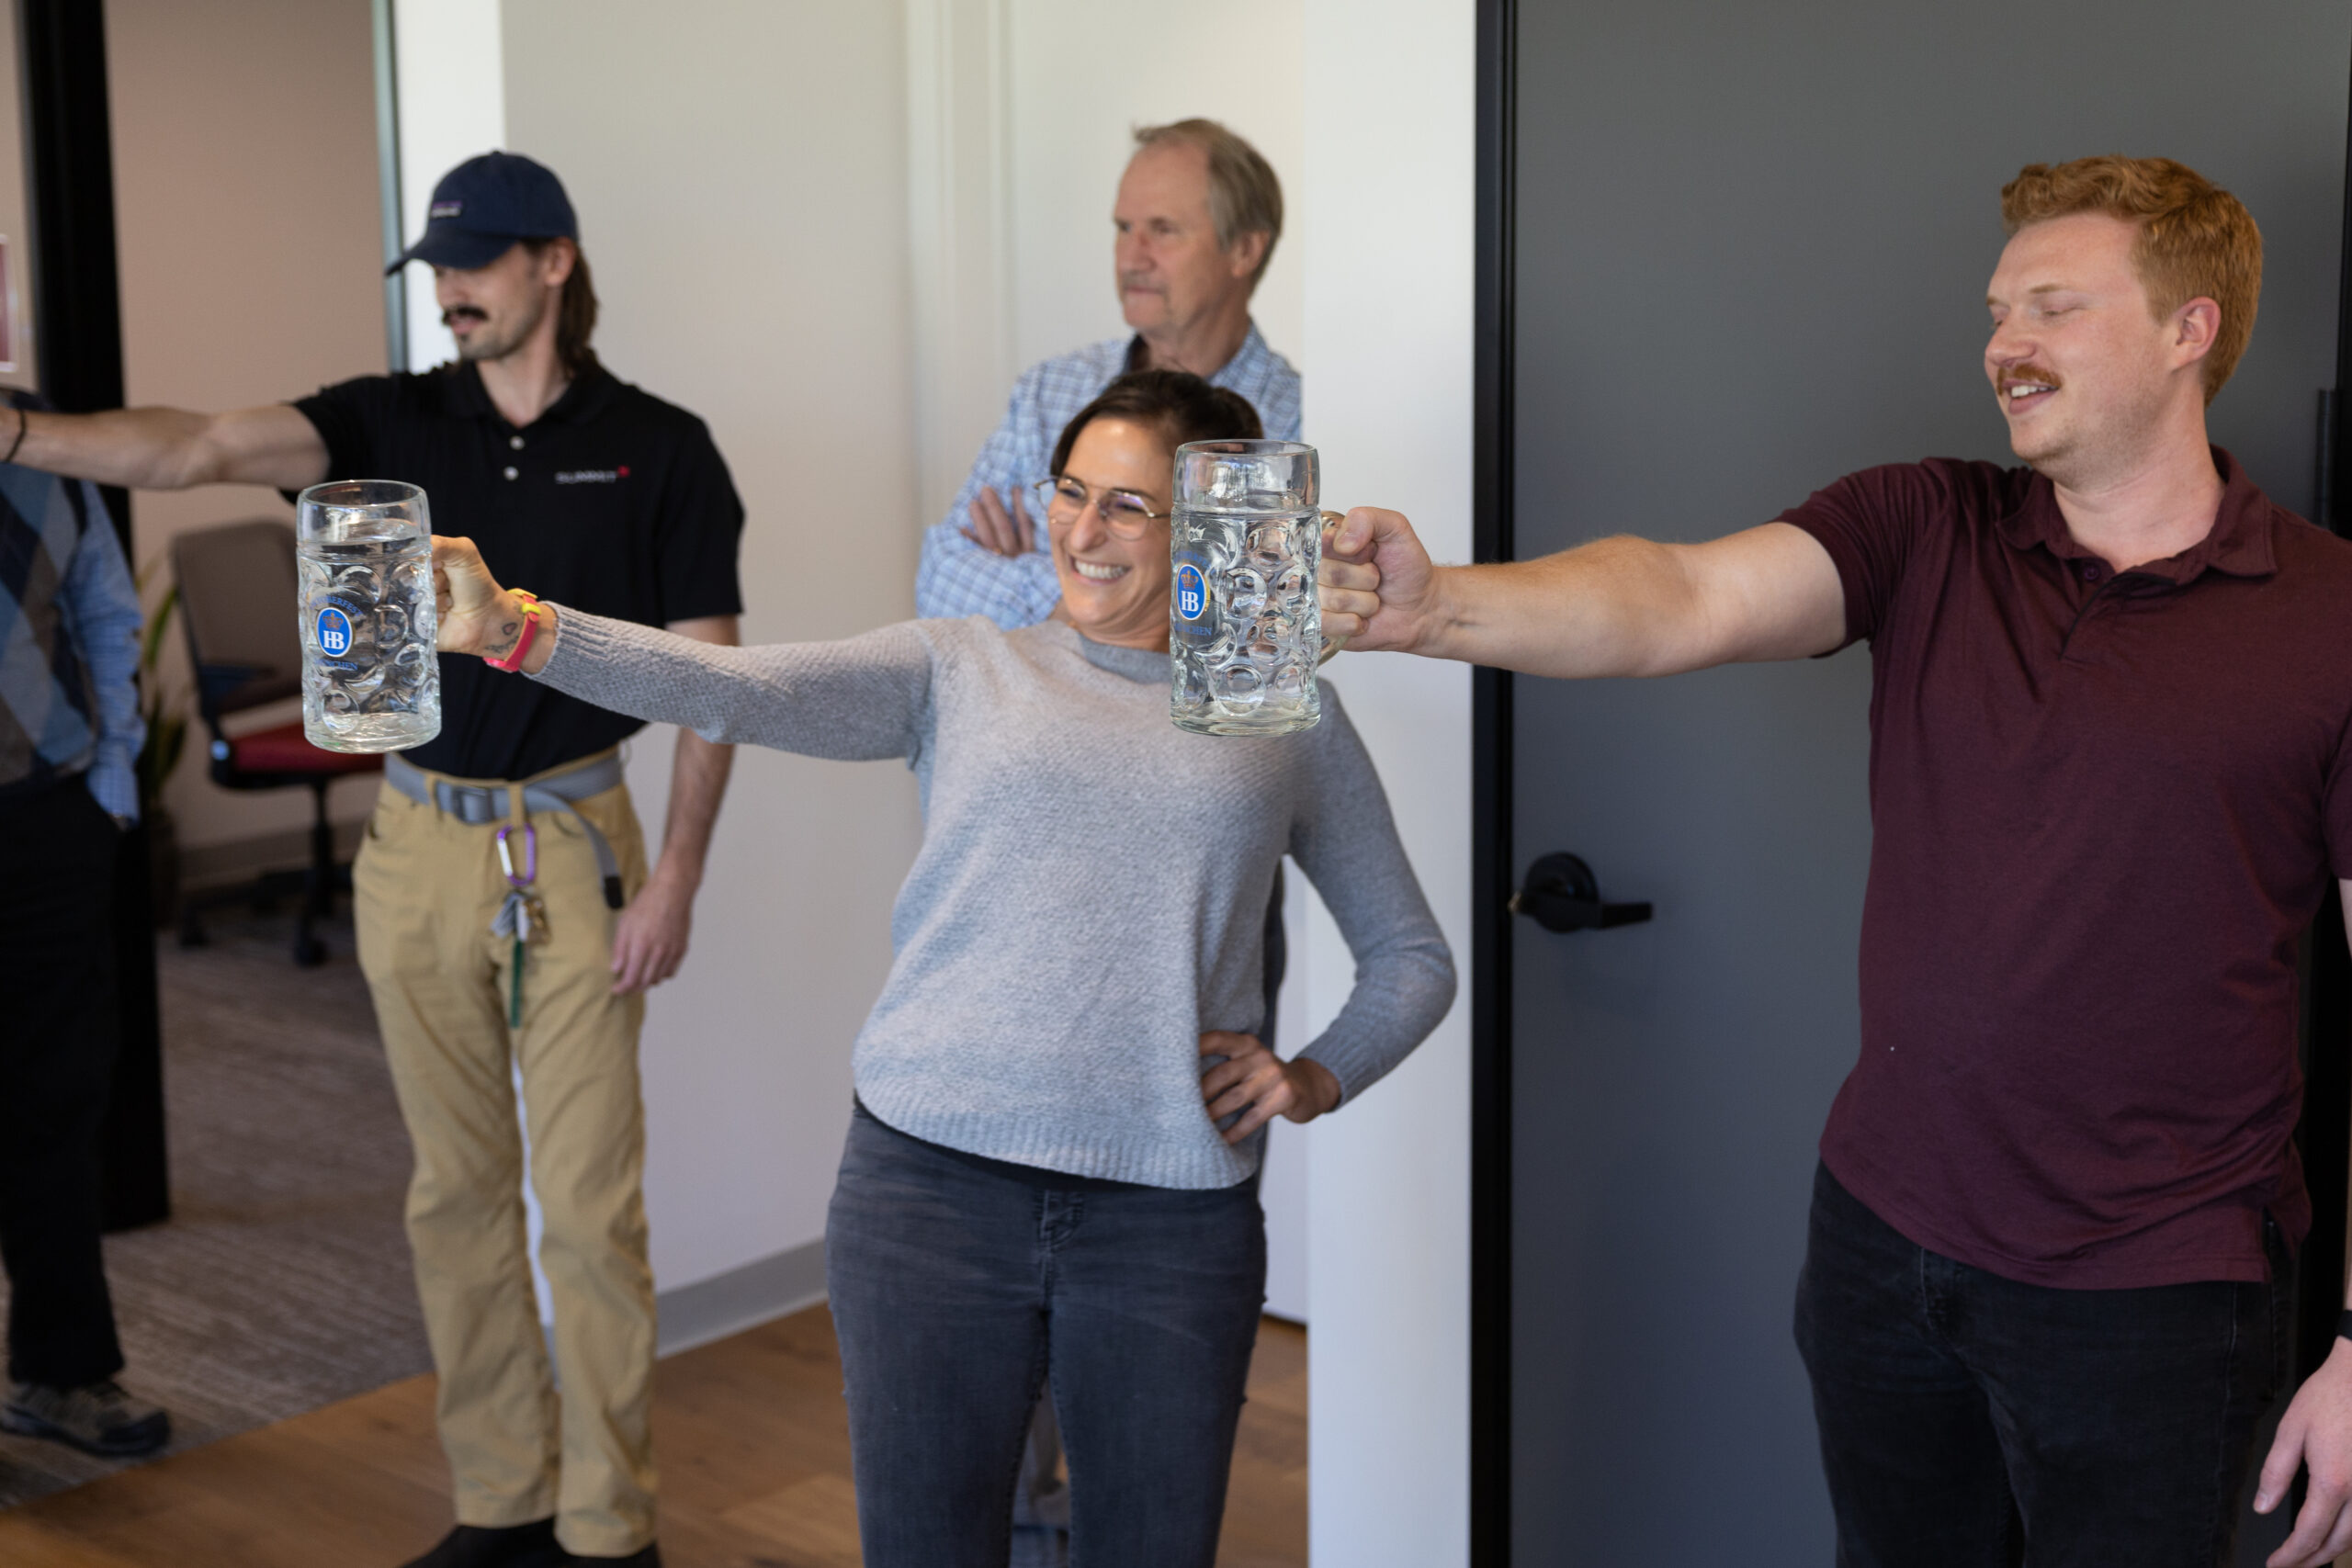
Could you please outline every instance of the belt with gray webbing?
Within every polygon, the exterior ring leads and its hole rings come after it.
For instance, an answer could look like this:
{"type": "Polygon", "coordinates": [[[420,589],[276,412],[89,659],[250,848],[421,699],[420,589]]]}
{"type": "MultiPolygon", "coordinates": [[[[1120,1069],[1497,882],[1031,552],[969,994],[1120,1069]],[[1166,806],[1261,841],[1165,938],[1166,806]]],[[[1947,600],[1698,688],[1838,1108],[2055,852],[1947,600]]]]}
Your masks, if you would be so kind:
{"type": "Polygon", "coordinates": [[[594,852],[602,876],[605,903],[615,911],[625,905],[620,870],[615,852],[604,834],[577,809],[574,803],[608,791],[624,782],[624,766],[616,751],[567,771],[521,784],[466,784],[432,777],[395,752],[385,756],[385,782],[419,804],[430,805],[469,825],[490,825],[505,821],[511,816],[509,789],[520,787],[526,810],[569,812],[580,823],[594,852]]]}

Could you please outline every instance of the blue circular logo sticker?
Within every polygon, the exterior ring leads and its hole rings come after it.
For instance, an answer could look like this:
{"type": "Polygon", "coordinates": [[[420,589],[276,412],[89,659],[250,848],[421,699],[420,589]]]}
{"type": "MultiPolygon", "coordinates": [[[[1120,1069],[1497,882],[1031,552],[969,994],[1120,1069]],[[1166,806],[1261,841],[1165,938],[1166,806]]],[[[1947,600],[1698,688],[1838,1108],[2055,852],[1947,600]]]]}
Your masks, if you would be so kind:
{"type": "Polygon", "coordinates": [[[321,651],[330,657],[341,657],[350,650],[353,641],[353,627],[348,616],[340,607],[330,604],[319,612],[316,621],[316,638],[321,651]]]}
{"type": "Polygon", "coordinates": [[[1187,561],[1176,568],[1173,579],[1173,604],[1178,616],[1188,622],[1199,621],[1209,608],[1209,593],[1204,575],[1197,565],[1187,561]]]}

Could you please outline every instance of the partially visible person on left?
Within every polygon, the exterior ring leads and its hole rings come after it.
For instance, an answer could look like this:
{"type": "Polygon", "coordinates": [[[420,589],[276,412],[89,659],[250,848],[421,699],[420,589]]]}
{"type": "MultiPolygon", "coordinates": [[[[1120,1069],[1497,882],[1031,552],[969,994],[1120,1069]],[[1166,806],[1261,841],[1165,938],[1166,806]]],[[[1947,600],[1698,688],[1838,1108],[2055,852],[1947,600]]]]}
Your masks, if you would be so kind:
{"type": "MultiPolygon", "coordinates": [[[[117,1047],[111,897],[118,841],[140,815],[134,766],[144,735],[135,690],[141,605],[114,529],[95,487],[0,463],[0,1247],[8,1282],[8,1386],[0,1428],[110,1458],[150,1454],[170,1438],[169,1416],[115,1382],[124,1365],[101,1255],[101,1134],[117,1047]]],[[[20,411],[33,400],[19,392],[10,404],[20,411]]]]}

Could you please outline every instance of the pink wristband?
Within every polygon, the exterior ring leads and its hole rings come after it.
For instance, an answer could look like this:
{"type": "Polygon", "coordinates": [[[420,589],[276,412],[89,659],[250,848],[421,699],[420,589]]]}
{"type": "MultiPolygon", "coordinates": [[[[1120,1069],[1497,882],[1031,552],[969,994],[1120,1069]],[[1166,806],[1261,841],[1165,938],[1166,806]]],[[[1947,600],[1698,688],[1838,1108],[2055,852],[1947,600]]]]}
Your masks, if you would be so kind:
{"type": "Polygon", "coordinates": [[[541,605],[535,596],[519,590],[514,594],[522,603],[525,624],[513,652],[502,660],[485,658],[484,662],[492,668],[510,672],[519,671],[535,638],[537,627],[542,612],[541,605]]]}

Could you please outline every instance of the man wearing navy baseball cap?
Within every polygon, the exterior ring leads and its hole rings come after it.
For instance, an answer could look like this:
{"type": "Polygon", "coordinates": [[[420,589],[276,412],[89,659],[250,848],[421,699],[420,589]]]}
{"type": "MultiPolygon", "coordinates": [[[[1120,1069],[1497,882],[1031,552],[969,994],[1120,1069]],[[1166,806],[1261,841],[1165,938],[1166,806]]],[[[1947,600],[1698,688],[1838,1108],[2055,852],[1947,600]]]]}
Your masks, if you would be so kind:
{"type": "MultiPolygon", "coordinates": [[[[406,1217],[438,1382],[439,1432],[453,1472],[457,1528],[408,1568],[548,1568],[576,1562],[658,1564],[650,1431],[655,1311],[641,1185],[643,1127],[637,1052],[644,990],[678,968],[731,752],[689,733],[679,736],[661,856],[650,873],[617,749],[640,725],[468,658],[443,666],[443,728],[435,740],[392,756],[354,873],[359,951],[416,1157],[406,1217]],[[519,1066],[553,1329],[551,1366],[526,1251],[524,1153],[512,1083],[519,1066]]],[[[470,536],[503,580],[528,582],[564,604],[729,645],[737,640],[740,500],[703,422],[605,372],[589,344],[598,310],[571,204],[552,171],[503,151],[468,160],[435,186],[424,234],[397,262],[428,264],[458,359],[424,372],[361,377],[290,403],[211,415],[164,409],[26,415],[13,432],[19,464],[131,487],[264,482],[290,491],[328,479],[386,477],[424,488],[437,533],[470,536]]]]}
{"type": "Polygon", "coordinates": [[[469,272],[491,265],[521,241],[578,240],[577,219],[561,184],[550,170],[526,156],[493,151],[462,163],[436,184],[428,209],[424,233],[386,269],[388,276],[412,261],[421,261],[438,268],[469,272]]]}

